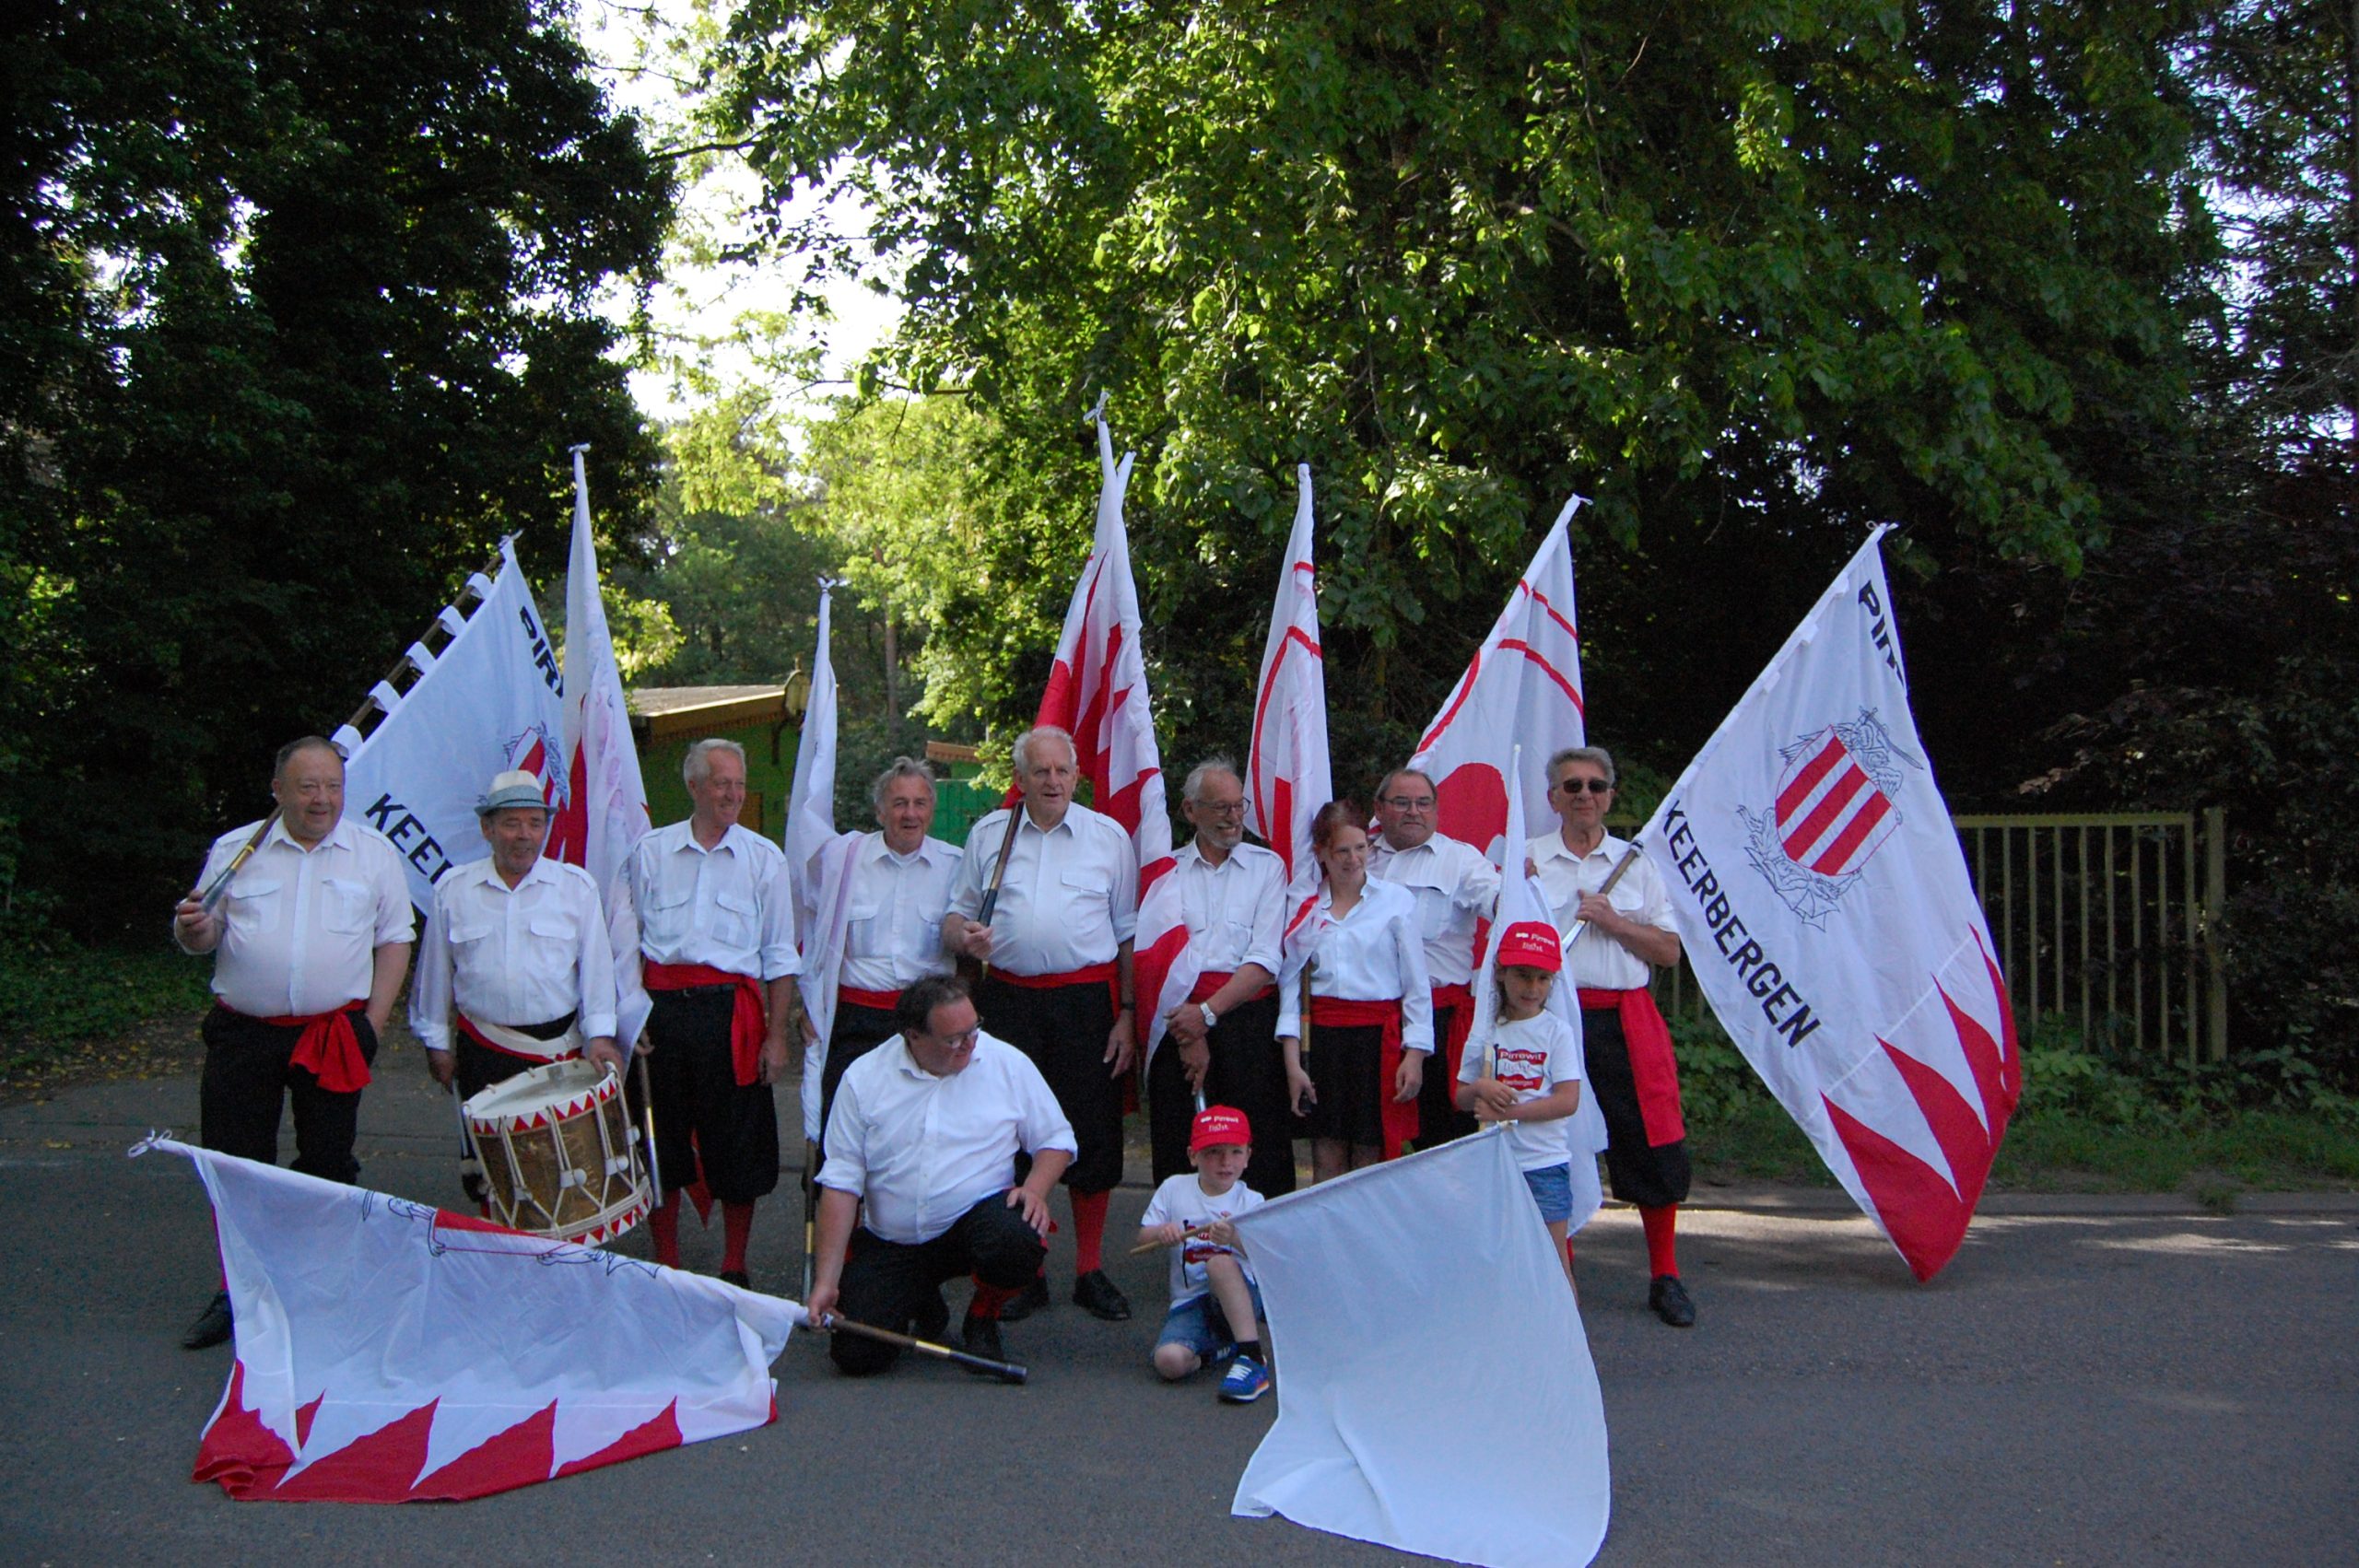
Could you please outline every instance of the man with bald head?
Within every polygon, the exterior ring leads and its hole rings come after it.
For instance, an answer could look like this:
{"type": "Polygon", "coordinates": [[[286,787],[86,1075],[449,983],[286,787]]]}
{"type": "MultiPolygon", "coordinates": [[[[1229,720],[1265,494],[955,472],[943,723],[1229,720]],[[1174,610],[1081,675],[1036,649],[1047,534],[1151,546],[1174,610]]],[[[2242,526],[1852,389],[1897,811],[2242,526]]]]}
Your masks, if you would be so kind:
{"type": "MultiPolygon", "coordinates": [[[[345,759],[327,739],[308,735],[280,749],[271,780],[276,819],[235,828],[214,842],[195,887],[211,890],[250,843],[253,846],[211,910],[195,895],[176,906],[171,934],[182,952],[215,954],[214,1007],[205,1019],[200,1141],[206,1148],[275,1164],[283,1105],[292,1101],[297,1147],[293,1169],[331,1181],[354,1182],[360,1169],[353,1154],[360,1095],[409,960],[415,919],[398,853],[381,834],[344,817],[345,759]]],[[[194,1350],[223,1342],[234,1327],[225,1288],[187,1331],[182,1342],[194,1350]]]]}
{"type": "Polygon", "coordinates": [[[1154,1174],[1158,1183],[1191,1168],[1188,1145],[1198,1098],[1240,1109],[1257,1132],[1243,1180],[1265,1199],[1295,1190],[1293,1118],[1282,1053],[1275,1040],[1279,1000],[1275,989],[1286,909],[1285,863],[1273,850],[1243,842],[1244,789],[1233,762],[1217,755],[1197,765],[1184,780],[1180,810],[1195,836],[1176,852],[1173,869],[1191,957],[1203,967],[1190,996],[1168,1013],[1166,1036],[1148,1064],[1148,1105],[1154,1174]]]}
{"type": "MultiPolygon", "coordinates": [[[[1067,731],[1045,725],[1019,736],[1012,752],[1020,804],[982,816],[971,829],[941,937],[945,951],[987,965],[974,998],[984,1027],[1030,1057],[1052,1089],[1076,1139],[1077,1153],[1062,1176],[1072,1205],[1076,1252],[1075,1303],[1100,1318],[1118,1321],[1131,1316],[1127,1299],[1102,1270],[1102,1241],[1109,1196],[1123,1172],[1122,1079],[1135,1059],[1133,940],[1136,920],[1137,867],[1131,836],[1111,819],[1074,802],[1078,755],[1067,731]],[[1006,862],[989,924],[978,919],[1004,852],[1006,862]]],[[[1000,1313],[1013,1322],[1048,1304],[1046,1280],[1039,1278],[1000,1313]]]]}

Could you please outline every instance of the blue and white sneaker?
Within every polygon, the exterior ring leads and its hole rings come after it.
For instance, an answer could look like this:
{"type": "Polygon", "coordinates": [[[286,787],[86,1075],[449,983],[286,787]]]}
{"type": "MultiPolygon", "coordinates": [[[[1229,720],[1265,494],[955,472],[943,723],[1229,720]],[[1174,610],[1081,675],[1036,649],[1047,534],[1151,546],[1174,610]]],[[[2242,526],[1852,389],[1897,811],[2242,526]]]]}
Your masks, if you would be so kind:
{"type": "Polygon", "coordinates": [[[1270,1374],[1258,1359],[1251,1355],[1240,1353],[1230,1364],[1219,1386],[1218,1396],[1221,1401],[1242,1404],[1255,1401],[1270,1389],[1272,1383],[1270,1374]]]}

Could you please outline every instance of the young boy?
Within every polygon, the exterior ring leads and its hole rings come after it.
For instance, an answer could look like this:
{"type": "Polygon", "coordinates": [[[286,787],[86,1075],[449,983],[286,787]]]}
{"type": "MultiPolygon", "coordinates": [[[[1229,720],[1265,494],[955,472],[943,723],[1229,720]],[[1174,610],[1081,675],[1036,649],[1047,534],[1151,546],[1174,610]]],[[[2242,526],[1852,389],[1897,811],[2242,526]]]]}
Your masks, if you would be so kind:
{"type": "Polygon", "coordinates": [[[1171,1305],[1155,1350],[1153,1363],[1162,1378],[1177,1381],[1234,1352],[1234,1358],[1218,1389],[1224,1402],[1251,1403],[1270,1388],[1271,1380],[1259,1336],[1260,1297],[1249,1266],[1238,1253],[1232,1221],[1265,1201],[1240,1180],[1251,1154],[1249,1119],[1234,1107],[1214,1106],[1197,1114],[1191,1127],[1189,1158],[1193,1173],[1173,1176],[1159,1186],[1144,1213],[1139,1245],[1175,1247],[1170,1263],[1171,1305]]]}
{"type": "Polygon", "coordinates": [[[1489,1050],[1478,1050],[1471,1041],[1461,1066],[1454,1103],[1483,1121],[1505,1121],[1523,1175],[1571,1284],[1572,1264],[1566,1239],[1572,1208],[1567,1119],[1578,1110],[1582,1088],[1569,1027],[1545,1008],[1563,959],[1558,933],[1543,921],[1517,921],[1501,933],[1496,954],[1496,1022],[1489,1050]]]}

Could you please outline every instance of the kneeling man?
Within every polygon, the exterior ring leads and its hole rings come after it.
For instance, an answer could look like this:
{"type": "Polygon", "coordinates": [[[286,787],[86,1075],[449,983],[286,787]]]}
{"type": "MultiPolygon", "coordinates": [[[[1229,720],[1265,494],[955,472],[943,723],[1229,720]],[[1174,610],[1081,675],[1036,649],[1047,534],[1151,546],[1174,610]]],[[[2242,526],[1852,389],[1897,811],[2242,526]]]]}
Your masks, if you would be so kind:
{"type": "MultiPolygon", "coordinates": [[[[970,1271],[977,1284],[962,1331],[965,1346],[973,1354],[1002,1361],[999,1307],[1039,1273],[1050,1225],[1047,1197],[1074,1156],[1075,1137],[1045,1080],[1027,1055],[981,1031],[968,988],[955,977],[927,977],[906,987],[895,1012],[899,1036],[863,1056],[844,1072],[827,1126],[814,1284],[806,1310],[822,1326],[832,1312],[876,1326],[937,1335],[948,1321],[941,1284],[970,1271]],[[1031,1167],[1020,1186],[1014,1179],[1017,1155],[1029,1155],[1031,1167]]],[[[841,1371],[858,1376],[884,1371],[898,1358],[898,1348],[842,1334],[831,1340],[830,1352],[841,1371]]]]}

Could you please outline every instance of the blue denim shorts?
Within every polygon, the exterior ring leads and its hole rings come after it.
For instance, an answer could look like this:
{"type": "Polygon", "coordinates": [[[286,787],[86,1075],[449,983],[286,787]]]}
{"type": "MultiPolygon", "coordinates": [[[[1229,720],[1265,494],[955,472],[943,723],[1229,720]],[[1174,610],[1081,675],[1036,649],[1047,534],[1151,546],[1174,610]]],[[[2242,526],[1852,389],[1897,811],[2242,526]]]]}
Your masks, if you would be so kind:
{"type": "Polygon", "coordinates": [[[1544,1223],[1568,1223],[1572,1209],[1569,1177],[1569,1163],[1537,1169],[1524,1170],[1522,1175],[1539,1209],[1544,1223]]]}
{"type": "MultiPolygon", "coordinates": [[[[1209,1292],[1186,1302],[1174,1305],[1168,1311],[1156,1342],[1186,1345],[1206,1363],[1221,1359],[1234,1350],[1235,1338],[1216,1298],[1209,1292]]],[[[1249,1284],[1254,1313],[1259,1319],[1263,1310],[1258,1284],[1249,1284]]]]}

